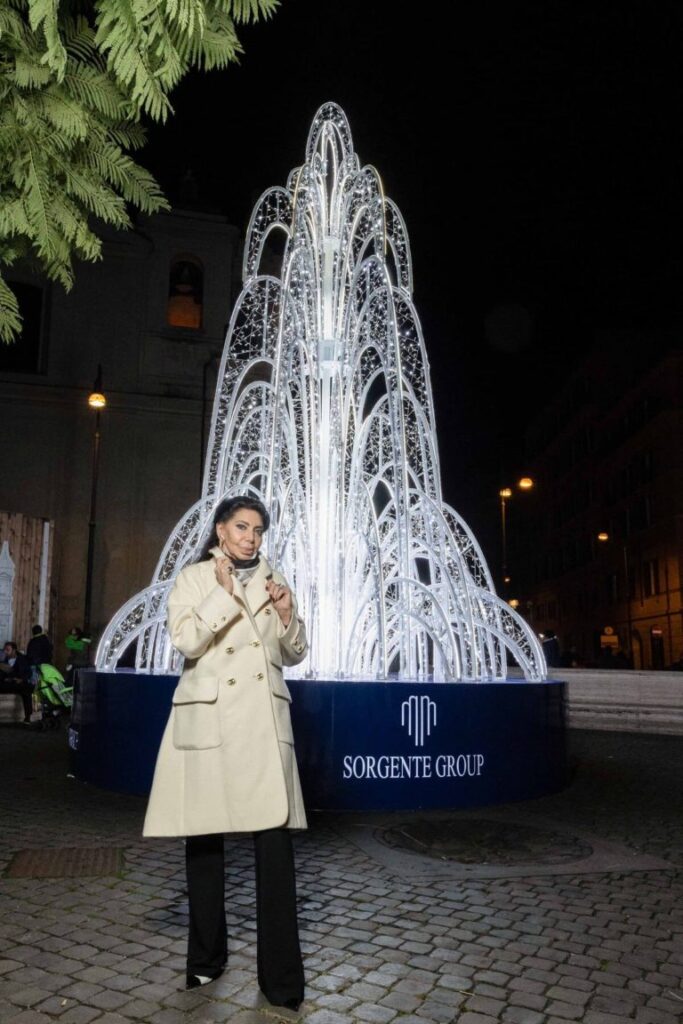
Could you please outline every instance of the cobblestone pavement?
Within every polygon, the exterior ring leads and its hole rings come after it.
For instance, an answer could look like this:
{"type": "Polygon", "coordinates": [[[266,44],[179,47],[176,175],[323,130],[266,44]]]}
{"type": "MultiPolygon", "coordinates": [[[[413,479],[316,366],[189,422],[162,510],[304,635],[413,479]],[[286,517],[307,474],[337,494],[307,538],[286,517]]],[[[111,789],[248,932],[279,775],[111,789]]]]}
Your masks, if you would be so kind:
{"type": "MultiPolygon", "coordinates": [[[[237,1024],[273,1024],[278,1021],[438,1024],[565,1024],[568,1020],[595,1024],[679,1024],[683,1016],[683,825],[681,811],[682,739],[585,732],[572,734],[574,773],[572,784],[561,794],[487,812],[399,816],[407,831],[429,818],[427,833],[445,818],[451,836],[473,819],[537,825],[550,836],[565,830],[556,858],[544,843],[529,843],[521,876],[513,857],[501,857],[492,877],[477,877],[477,844],[486,830],[474,828],[468,877],[458,877],[459,864],[410,853],[396,855],[381,839],[386,826],[396,835],[397,818],[313,815],[312,828],[296,838],[301,930],[307,970],[306,1000],[297,1014],[271,1007],[258,992],[256,977],[253,864],[249,839],[235,838],[227,871],[230,942],[229,969],[216,984],[190,992],[182,991],[186,914],[183,892],[183,850],[180,841],[140,840],[143,799],[102,792],[68,778],[63,737],[10,726],[0,729],[2,765],[0,872],[4,872],[18,850],[66,847],[123,849],[120,874],[101,877],[0,879],[0,1024],[127,1024],[138,1021],[160,1024],[231,1021],[237,1024]],[[618,852],[619,869],[594,871],[585,849],[605,843],[618,852]]],[[[507,843],[525,832],[507,829],[507,843]]]]}

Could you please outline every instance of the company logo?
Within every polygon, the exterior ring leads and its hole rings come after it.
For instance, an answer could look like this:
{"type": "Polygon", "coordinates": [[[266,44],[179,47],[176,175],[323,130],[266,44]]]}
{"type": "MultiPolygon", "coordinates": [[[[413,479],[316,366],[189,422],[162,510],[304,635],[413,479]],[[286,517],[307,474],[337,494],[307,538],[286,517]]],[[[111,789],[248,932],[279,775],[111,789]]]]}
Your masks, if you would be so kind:
{"type": "Polygon", "coordinates": [[[411,695],[401,706],[401,725],[408,730],[408,735],[412,737],[416,747],[424,746],[426,736],[431,735],[431,729],[437,725],[437,712],[436,703],[426,695],[411,695]]]}
{"type": "MultiPolygon", "coordinates": [[[[407,753],[402,748],[401,752],[356,753],[344,755],[342,761],[342,779],[347,780],[417,780],[460,779],[482,776],[486,757],[481,753],[446,752],[432,753],[419,752],[407,753]]],[[[415,748],[423,748],[437,725],[437,704],[426,694],[414,694],[401,703],[401,724],[412,740],[415,748]]],[[[447,743],[451,739],[448,728],[444,739],[447,743]]]]}

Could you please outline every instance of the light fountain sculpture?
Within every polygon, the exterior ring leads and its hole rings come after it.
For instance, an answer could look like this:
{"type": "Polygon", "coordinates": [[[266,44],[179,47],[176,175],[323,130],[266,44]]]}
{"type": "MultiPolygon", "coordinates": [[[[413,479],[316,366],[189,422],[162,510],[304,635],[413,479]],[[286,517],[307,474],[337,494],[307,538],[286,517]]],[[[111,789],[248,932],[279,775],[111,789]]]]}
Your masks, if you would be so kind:
{"type": "Polygon", "coordinates": [[[167,598],[178,571],[195,557],[210,528],[213,509],[224,496],[249,493],[262,499],[272,514],[268,555],[292,583],[311,637],[310,657],[296,673],[320,679],[499,680],[506,678],[508,651],[530,681],[545,679],[546,667],[538,641],[523,619],[497,595],[479,545],[461,517],[443,501],[428,362],[419,321],[412,302],[412,270],[407,232],[399,210],[385,195],[376,169],[360,165],[343,110],[331,102],[319,109],[310,129],[304,165],[291,173],[287,186],[269,188],[257,202],[248,228],[243,267],[244,286],[233,312],[220,368],[201,498],[183,517],[168,540],[149,587],[128,601],[108,626],[97,651],[97,668],[112,671],[126,648],[136,640],[136,669],[156,673],[179,672],[183,660],[170,644],[165,624],[167,598]],[[277,231],[285,238],[280,276],[260,270],[273,257],[269,244],[277,231]]]}

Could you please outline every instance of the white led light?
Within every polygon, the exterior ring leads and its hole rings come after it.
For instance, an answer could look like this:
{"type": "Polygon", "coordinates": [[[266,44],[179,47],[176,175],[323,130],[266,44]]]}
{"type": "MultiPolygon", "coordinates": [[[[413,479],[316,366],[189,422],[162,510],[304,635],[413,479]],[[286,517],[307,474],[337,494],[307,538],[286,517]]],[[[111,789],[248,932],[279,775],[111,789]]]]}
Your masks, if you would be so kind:
{"type": "Polygon", "coordinates": [[[476,680],[505,678],[508,651],[530,680],[544,679],[546,670],[539,642],[521,617],[497,596],[480,548],[466,524],[442,499],[431,385],[420,324],[412,302],[412,272],[407,231],[397,207],[385,196],[377,170],[360,166],[344,111],[332,102],[321,107],[311,126],[304,165],[291,173],[287,186],[268,189],[257,202],[247,233],[243,267],[244,287],[233,311],[218,379],[201,500],[188,511],[169,538],[150,585],[118,611],[100,642],[96,661],[100,670],[112,670],[128,644],[137,639],[136,665],[141,671],[178,672],[182,659],[170,645],[165,626],[167,594],[180,568],[194,559],[211,526],[212,510],[224,496],[249,493],[262,499],[272,513],[268,555],[291,582],[310,632],[311,655],[296,673],[322,678],[476,680]],[[283,231],[287,241],[279,278],[260,271],[269,234],[283,231]]]}

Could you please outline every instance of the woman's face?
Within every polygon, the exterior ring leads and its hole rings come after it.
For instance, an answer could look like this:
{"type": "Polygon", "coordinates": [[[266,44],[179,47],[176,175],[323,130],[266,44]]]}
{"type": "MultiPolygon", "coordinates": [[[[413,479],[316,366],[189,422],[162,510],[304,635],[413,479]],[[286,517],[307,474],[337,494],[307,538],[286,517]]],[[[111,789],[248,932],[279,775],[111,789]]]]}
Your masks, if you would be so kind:
{"type": "Polygon", "coordinates": [[[230,518],[216,525],[216,530],[220,545],[224,553],[230,557],[245,560],[253,558],[259,550],[262,542],[264,529],[263,520],[260,514],[256,510],[245,508],[241,508],[236,510],[230,518]]]}

